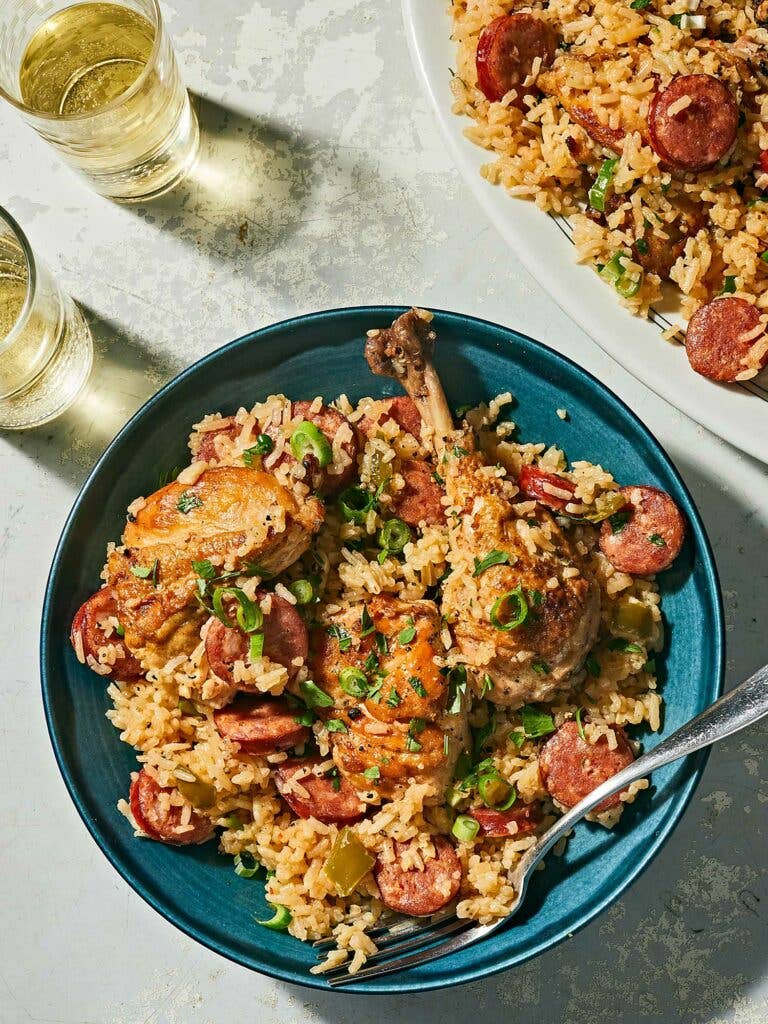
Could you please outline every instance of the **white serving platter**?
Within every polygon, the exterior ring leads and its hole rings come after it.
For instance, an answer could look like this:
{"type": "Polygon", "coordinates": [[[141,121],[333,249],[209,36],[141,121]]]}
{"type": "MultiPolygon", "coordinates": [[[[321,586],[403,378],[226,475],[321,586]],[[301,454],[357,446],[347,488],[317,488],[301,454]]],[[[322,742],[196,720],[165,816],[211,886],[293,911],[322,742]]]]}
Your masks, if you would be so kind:
{"type": "Polygon", "coordinates": [[[456,57],[445,0],[401,0],[409,48],[418,77],[432,107],[450,151],[462,175],[485,212],[526,267],[569,316],[625,368],[663,398],[736,447],[768,463],[768,374],[738,385],[718,385],[694,373],[681,346],[671,344],[662,337],[662,331],[676,321],[674,315],[657,309],[649,322],[632,316],[615,298],[591,268],[574,263],[568,221],[546,216],[532,204],[509,197],[503,189],[490,184],[479,174],[481,166],[491,158],[489,153],[469,141],[463,133],[468,121],[451,113],[450,68],[455,66],[456,57]]]}

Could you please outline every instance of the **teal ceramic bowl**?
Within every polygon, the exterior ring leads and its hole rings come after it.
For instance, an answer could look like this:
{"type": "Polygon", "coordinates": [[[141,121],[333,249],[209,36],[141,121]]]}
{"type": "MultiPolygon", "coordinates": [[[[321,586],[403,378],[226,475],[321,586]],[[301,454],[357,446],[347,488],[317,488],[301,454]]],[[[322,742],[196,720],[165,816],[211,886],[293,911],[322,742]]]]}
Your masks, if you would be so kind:
{"type": "MultiPolygon", "coordinates": [[[[241,964],[277,978],[319,988],[327,987],[323,979],[307,972],[315,961],[311,946],[256,925],[254,917],[264,917],[263,884],[235,876],[230,859],[216,854],[216,843],[182,850],[136,839],[115,805],[126,793],[135,755],[104,717],[109,703],[102,680],[77,662],[68,640],[71,618],[82,600],[97,588],[107,542],[120,536],[126,506],[135,496],[154,490],[160,471],[185,462],[189,426],[209,410],[231,412],[277,391],[299,398],[393,394],[396,386],[371,375],[361,353],[366,329],[388,325],[401,308],[367,307],[323,312],[290,320],[252,333],[216,351],[189,368],[147,402],[118,435],[93,469],[69,516],[52,565],[42,619],[41,663],[43,700],[54,751],[72,799],[94,839],[126,881],[163,916],[209,948],[241,964]]],[[[668,643],[660,662],[665,702],[664,736],[698,713],[720,694],[723,672],[723,620],[716,569],[706,534],[689,492],[664,451],[635,415],[595,378],[554,351],[507,328],[453,313],[437,312],[435,322],[439,337],[436,361],[452,405],[473,403],[510,389],[517,399],[514,415],[521,439],[557,443],[571,456],[610,466],[621,483],[651,483],[667,490],[685,512],[690,528],[684,550],[672,568],[660,576],[668,643]],[[562,406],[570,413],[565,423],[554,412],[562,406]]],[[[487,940],[418,969],[353,986],[346,991],[388,993],[444,987],[476,979],[519,964],[572,935],[616,899],[654,857],[682,815],[706,761],[703,754],[656,772],[652,786],[629,808],[614,831],[580,824],[563,858],[552,858],[546,871],[537,875],[521,913],[487,940]]],[[[649,748],[659,740],[649,733],[641,737],[649,748]]]]}

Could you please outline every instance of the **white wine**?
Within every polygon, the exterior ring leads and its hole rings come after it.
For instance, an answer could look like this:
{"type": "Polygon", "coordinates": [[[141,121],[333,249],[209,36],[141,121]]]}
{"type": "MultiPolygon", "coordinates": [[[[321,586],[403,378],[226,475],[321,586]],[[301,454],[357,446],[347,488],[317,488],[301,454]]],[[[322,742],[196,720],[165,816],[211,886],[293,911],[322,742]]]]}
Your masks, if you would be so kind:
{"type": "Polygon", "coordinates": [[[81,313],[70,299],[58,290],[43,266],[37,263],[33,292],[29,294],[29,269],[24,251],[19,241],[0,220],[6,232],[0,235],[0,427],[10,429],[38,425],[56,416],[73,401],[88,377],[92,359],[91,333],[81,313]]]}
{"type": "Polygon", "coordinates": [[[199,128],[155,0],[141,0],[77,3],[62,7],[62,0],[0,0],[0,66],[12,59],[14,84],[26,120],[105,196],[124,201],[146,200],[172,188],[194,166],[199,144],[199,128]]]}
{"type": "Polygon", "coordinates": [[[149,21],[137,12],[113,3],[83,3],[65,8],[48,18],[35,32],[26,47],[19,72],[20,91],[24,102],[33,109],[50,114],[69,115],[95,113],[116,100],[132,86],[145,68],[151,53],[155,32],[149,21]]]}

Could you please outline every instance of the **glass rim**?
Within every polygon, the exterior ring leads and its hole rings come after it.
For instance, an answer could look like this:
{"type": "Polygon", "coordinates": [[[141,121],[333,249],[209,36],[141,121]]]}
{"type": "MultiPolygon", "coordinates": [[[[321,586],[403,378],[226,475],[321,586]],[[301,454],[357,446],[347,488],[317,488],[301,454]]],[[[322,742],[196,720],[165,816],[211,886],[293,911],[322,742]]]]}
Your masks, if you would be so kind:
{"type": "Polygon", "coordinates": [[[9,347],[22,331],[31,311],[37,286],[38,277],[37,266],[32,248],[24,232],[18,223],[6,209],[0,206],[0,221],[4,222],[19,243],[26,263],[27,275],[26,294],[21,308],[13,325],[5,337],[0,338],[0,352],[4,351],[9,347]]]}
{"type": "MultiPolygon", "coordinates": [[[[108,104],[93,111],[73,114],[56,114],[38,110],[17,99],[0,85],[0,96],[23,115],[50,122],[67,122],[74,123],[87,120],[115,110],[138,91],[154,68],[159,52],[164,25],[159,0],[147,0],[154,12],[156,30],[151,51],[143,70],[132,84],[123,92],[108,104]]],[[[65,5],[62,10],[69,6],[80,6],[90,0],[80,0],[75,4],[65,5]]],[[[125,3],[118,6],[127,6],[125,3]]]]}

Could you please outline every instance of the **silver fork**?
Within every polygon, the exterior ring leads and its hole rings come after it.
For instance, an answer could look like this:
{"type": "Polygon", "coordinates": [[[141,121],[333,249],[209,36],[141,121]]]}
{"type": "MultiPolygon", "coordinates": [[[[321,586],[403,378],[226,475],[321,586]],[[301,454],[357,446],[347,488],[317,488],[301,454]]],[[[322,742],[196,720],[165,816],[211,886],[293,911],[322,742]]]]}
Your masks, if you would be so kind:
{"type": "MultiPolygon", "coordinates": [[[[565,814],[525,852],[508,878],[518,895],[506,917],[485,926],[457,918],[451,911],[426,921],[401,919],[393,926],[384,925],[370,933],[378,942],[379,949],[356,974],[349,974],[345,963],[324,975],[333,987],[350,984],[404,970],[448,955],[483,939],[507,924],[522,904],[530,878],[544,855],[586,815],[607,797],[665,765],[695,752],[757,722],[768,714],[768,664],[626,768],[601,785],[565,814]]],[[[333,945],[333,940],[321,940],[316,946],[323,948],[333,945]]]]}

